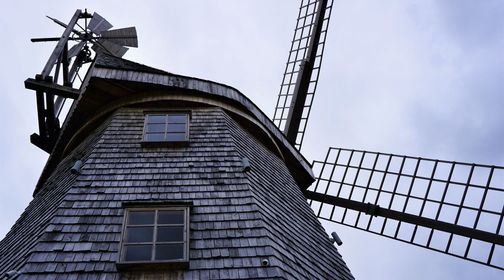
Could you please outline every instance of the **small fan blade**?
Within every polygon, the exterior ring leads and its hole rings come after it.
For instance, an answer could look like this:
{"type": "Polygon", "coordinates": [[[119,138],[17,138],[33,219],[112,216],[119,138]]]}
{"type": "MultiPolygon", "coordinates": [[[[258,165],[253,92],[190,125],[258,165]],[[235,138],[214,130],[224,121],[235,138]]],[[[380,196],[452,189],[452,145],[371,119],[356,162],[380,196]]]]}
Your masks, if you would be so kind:
{"type": "Polygon", "coordinates": [[[81,41],[81,42],[72,46],[68,51],[68,57],[70,58],[76,56],[78,54],[85,44],[85,41],[81,41]]]}
{"type": "Polygon", "coordinates": [[[98,39],[95,44],[93,44],[92,48],[95,52],[100,53],[104,53],[113,55],[117,57],[121,57],[127,52],[128,48],[116,44],[110,41],[106,40],[98,39]]]}
{"type": "Polygon", "coordinates": [[[101,34],[101,39],[105,39],[119,45],[123,46],[138,47],[138,43],[136,29],[135,27],[127,27],[129,28],[124,28],[105,31],[104,30],[101,34]]]}
{"type": "Polygon", "coordinates": [[[111,24],[105,19],[97,13],[95,13],[97,12],[93,13],[93,16],[88,25],[88,29],[92,31],[92,32],[96,34],[100,34],[104,31],[108,30],[114,26],[111,24]]]}

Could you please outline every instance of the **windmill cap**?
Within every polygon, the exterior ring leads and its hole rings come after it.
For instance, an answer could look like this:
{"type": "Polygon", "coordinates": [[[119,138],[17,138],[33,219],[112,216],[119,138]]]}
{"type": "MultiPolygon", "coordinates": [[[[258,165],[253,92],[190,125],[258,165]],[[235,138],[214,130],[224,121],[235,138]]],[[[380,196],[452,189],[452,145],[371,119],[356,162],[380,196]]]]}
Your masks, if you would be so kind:
{"type": "Polygon", "coordinates": [[[307,161],[268,117],[249,99],[235,88],[216,82],[174,74],[131,61],[105,54],[98,54],[81,87],[80,97],[74,102],[62,127],[61,134],[38,182],[35,193],[40,189],[62,158],[70,152],[71,142],[79,138],[78,134],[82,132],[84,128],[104,116],[124,106],[160,100],[180,100],[205,103],[217,106],[234,114],[240,115],[250,123],[266,133],[276,147],[275,151],[286,164],[291,174],[302,190],[307,189],[315,179],[310,165],[307,161]],[[133,103],[128,104],[119,101],[126,99],[133,103]],[[103,100],[108,100],[104,104],[103,100]]]}

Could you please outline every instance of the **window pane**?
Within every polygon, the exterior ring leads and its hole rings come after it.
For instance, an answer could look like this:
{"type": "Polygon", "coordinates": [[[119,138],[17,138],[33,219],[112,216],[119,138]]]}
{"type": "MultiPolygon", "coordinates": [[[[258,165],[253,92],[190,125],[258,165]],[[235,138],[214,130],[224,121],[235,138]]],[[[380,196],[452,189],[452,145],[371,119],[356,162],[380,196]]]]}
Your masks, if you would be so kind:
{"type": "Polygon", "coordinates": [[[150,224],[154,224],[154,211],[130,211],[128,217],[128,225],[139,225],[150,224]]]}
{"type": "Polygon", "coordinates": [[[164,141],[164,134],[162,133],[155,133],[151,134],[145,134],[145,141],[164,141]]]}
{"type": "Polygon", "coordinates": [[[129,227],[131,228],[127,228],[127,239],[126,241],[130,243],[137,242],[152,242],[153,238],[153,227],[129,227]]]}
{"type": "Polygon", "coordinates": [[[168,124],[167,128],[167,132],[185,132],[186,130],[186,124],[168,124]]]}
{"type": "Polygon", "coordinates": [[[165,123],[166,121],[166,115],[147,115],[147,122],[150,123],[165,123]]]}
{"type": "Polygon", "coordinates": [[[152,245],[128,245],[124,247],[126,251],[124,259],[126,261],[147,261],[151,260],[152,245]]]}
{"type": "Polygon", "coordinates": [[[187,116],[186,114],[182,114],[178,115],[177,115],[172,114],[168,115],[168,123],[183,123],[185,124],[187,120],[187,116]]]}
{"type": "Polygon", "coordinates": [[[186,139],[186,134],[184,133],[167,133],[166,138],[167,141],[185,141],[186,139]]]}
{"type": "Polygon", "coordinates": [[[158,214],[158,224],[184,224],[184,213],[183,209],[178,211],[159,211],[158,214]]]}
{"type": "Polygon", "coordinates": [[[157,237],[157,241],[160,242],[184,241],[183,236],[183,226],[177,226],[175,227],[160,227],[158,228],[157,237]]]}
{"type": "Polygon", "coordinates": [[[146,128],[146,132],[162,132],[162,134],[165,130],[166,125],[164,124],[148,124],[146,128]]]}
{"type": "Polygon", "coordinates": [[[155,260],[166,260],[183,259],[184,257],[184,245],[185,244],[182,243],[178,244],[167,244],[157,245],[156,247],[156,251],[155,260]]]}

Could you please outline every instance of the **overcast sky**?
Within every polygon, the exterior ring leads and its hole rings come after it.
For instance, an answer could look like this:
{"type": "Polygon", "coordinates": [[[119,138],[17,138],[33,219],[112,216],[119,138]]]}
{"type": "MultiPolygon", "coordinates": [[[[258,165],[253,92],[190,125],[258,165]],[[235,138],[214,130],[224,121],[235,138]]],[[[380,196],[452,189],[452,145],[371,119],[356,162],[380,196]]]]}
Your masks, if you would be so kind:
{"type": "MultiPolygon", "coordinates": [[[[322,159],[329,146],[341,147],[488,164],[504,165],[504,95],[504,1],[495,0],[351,1],[335,0],[319,85],[302,151],[309,160],[322,159]]],[[[49,15],[67,22],[78,7],[98,12],[117,27],[137,26],[140,48],[130,50],[124,58],[176,73],[212,80],[230,85],[242,91],[268,115],[272,116],[300,3],[294,0],[188,1],[31,1],[17,0],[3,4],[0,53],[2,63],[0,89],[0,128],[3,133],[0,139],[0,236],[4,236],[28,204],[35,185],[47,158],[45,153],[29,143],[29,137],[37,128],[35,97],[33,92],[24,89],[23,80],[41,72],[54,44],[29,43],[31,37],[60,36],[62,29],[45,18],[49,15]]],[[[345,243],[339,250],[357,279],[502,279],[504,273],[500,271],[338,225],[331,225],[329,231],[336,230],[345,243]]]]}

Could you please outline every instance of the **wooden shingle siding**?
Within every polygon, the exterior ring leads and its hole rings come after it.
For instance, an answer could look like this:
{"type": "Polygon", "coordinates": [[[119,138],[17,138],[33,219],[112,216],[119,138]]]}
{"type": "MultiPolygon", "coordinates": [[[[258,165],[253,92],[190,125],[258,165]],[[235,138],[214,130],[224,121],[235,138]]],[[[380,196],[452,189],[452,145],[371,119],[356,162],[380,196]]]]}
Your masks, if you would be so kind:
{"type": "Polygon", "coordinates": [[[250,100],[233,88],[208,81],[176,75],[125,60],[105,56],[96,60],[83,86],[81,95],[71,108],[57,143],[38,182],[33,200],[0,244],[0,277],[9,270],[20,273],[16,279],[354,279],[349,270],[307,203],[302,192],[313,179],[313,173],[303,156],[286,141],[284,136],[250,100]],[[189,223],[189,269],[158,271],[117,271],[125,209],[130,203],[170,203],[177,202],[191,203],[189,223]],[[145,111],[154,110],[190,110],[189,143],[180,147],[141,147],[145,111]],[[84,162],[79,174],[71,174],[70,169],[76,160],[84,162]],[[243,167],[244,158],[250,163],[250,170],[243,167]]]}
{"type": "Polygon", "coordinates": [[[142,279],[251,279],[352,279],[351,275],[304,199],[294,180],[280,159],[256,140],[220,108],[211,107],[192,109],[189,146],[185,147],[142,148],[140,143],[144,116],[142,108],[122,108],[112,115],[103,129],[99,129],[74,152],[81,155],[84,163],[81,175],[72,177],[66,173],[73,162],[70,158],[62,162],[55,173],[27,209],[13,229],[37,224],[38,230],[35,237],[24,241],[25,234],[13,230],[1,244],[12,254],[16,253],[12,246],[14,240],[21,241],[26,252],[12,259],[12,264],[2,267],[3,272],[14,269],[22,272],[19,279],[142,279]],[[168,201],[193,201],[190,219],[190,270],[159,272],[150,271],[118,272],[116,266],[124,212],[123,202],[168,201]],[[252,169],[244,174],[241,161],[244,156],[250,158],[252,169]],[[51,191],[60,195],[57,201],[45,206],[42,197],[57,199],[51,191]],[[35,223],[25,219],[36,214],[45,218],[35,223]],[[269,267],[261,264],[263,259],[269,260],[269,267]],[[35,207],[42,208],[37,212],[32,212],[35,207]]]}
{"type": "Polygon", "coordinates": [[[250,187],[260,211],[262,220],[271,238],[272,246],[281,257],[279,265],[285,272],[288,279],[354,279],[335,247],[331,244],[325,231],[306,201],[302,193],[283,162],[260,143],[248,132],[244,130],[235,122],[231,118],[227,117],[231,133],[235,139],[237,150],[241,157],[246,157],[250,160],[251,170],[246,173],[249,180],[250,187]]]}
{"type": "MultiPolygon", "coordinates": [[[[60,207],[68,204],[63,199],[76,183],[77,175],[71,174],[70,169],[74,163],[75,159],[84,159],[89,156],[99,139],[100,133],[109,125],[106,121],[101,127],[97,129],[97,133],[88,137],[72,154],[63,159],[54,173],[46,183],[45,189],[37,194],[11,229],[0,243],[0,276],[9,271],[18,271],[31,256],[28,254],[39,246],[51,247],[55,250],[62,246],[60,243],[50,243],[42,245],[37,242],[44,242],[48,238],[61,241],[61,235],[58,228],[52,225],[47,225],[53,217],[62,211],[60,207]]],[[[38,259],[45,258],[50,260],[55,256],[50,254],[47,256],[39,256],[38,259]]]]}
{"type": "Polygon", "coordinates": [[[295,147],[292,146],[281,131],[276,126],[254,103],[238,90],[229,86],[211,81],[174,74],[148,67],[144,65],[103,54],[96,59],[95,67],[92,70],[91,76],[98,78],[102,78],[120,80],[131,82],[139,82],[147,84],[152,84],[187,90],[198,91],[207,95],[217,97],[221,97],[238,102],[248,110],[250,114],[266,127],[287,150],[297,159],[297,163],[302,165],[306,172],[312,177],[314,176],[308,163],[295,147]]]}
{"type": "Polygon", "coordinates": [[[129,106],[128,102],[135,100],[139,102],[159,102],[163,100],[173,102],[193,102],[221,107],[237,114],[238,111],[254,122],[260,124],[277,147],[278,151],[285,160],[300,188],[305,189],[315,180],[310,165],[299,152],[288,142],[283,134],[254,103],[236,89],[226,85],[206,80],[173,74],[119,58],[109,56],[104,54],[99,54],[92,65],[81,87],[80,97],[73,104],[66,118],[56,145],[49,158],[36,186],[34,193],[40,191],[45,182],[68,151],[73,148],[75,140],[87,136],[95,121],[122,107],[129,106]]]}

